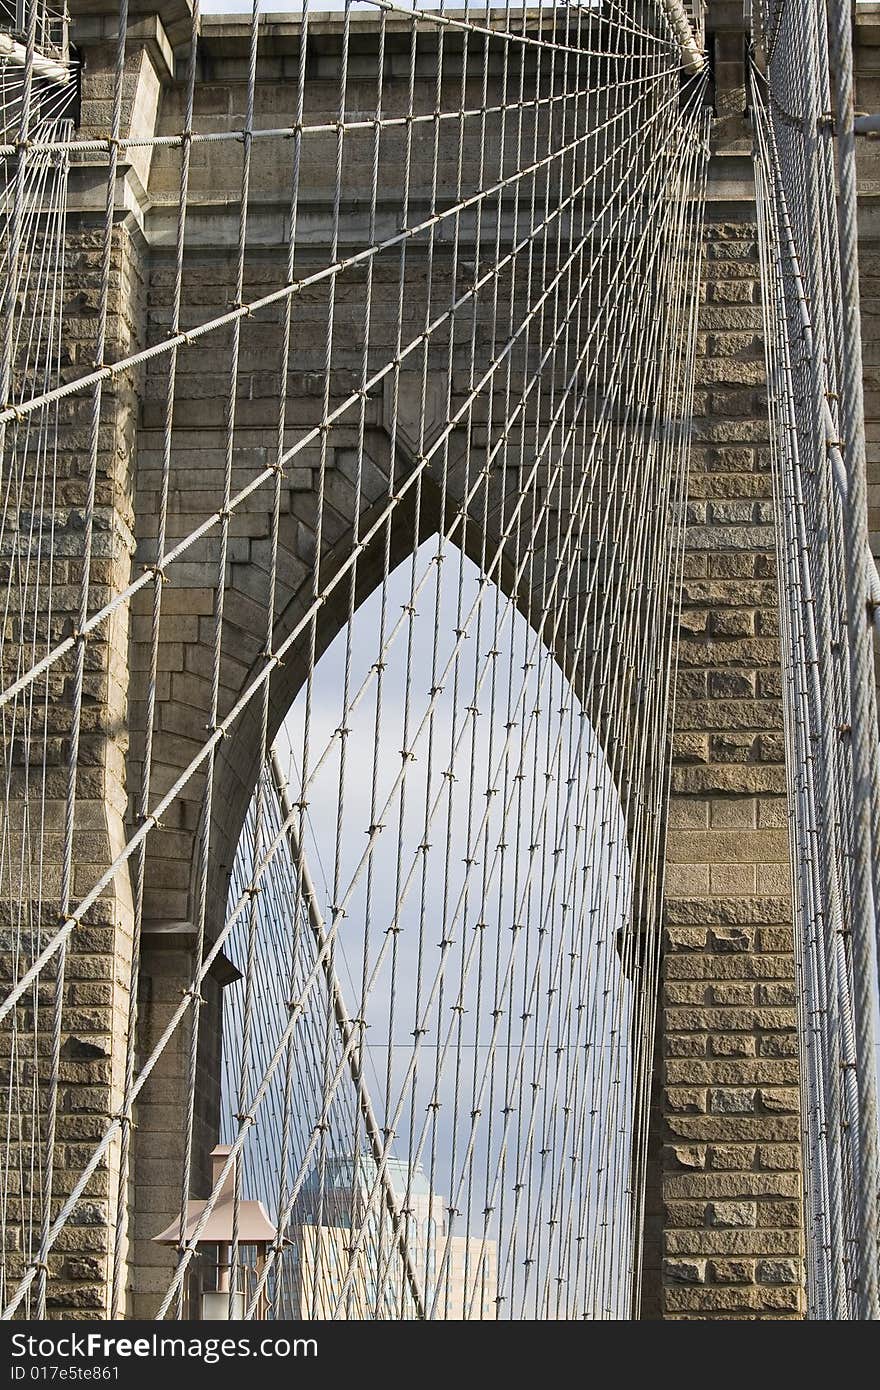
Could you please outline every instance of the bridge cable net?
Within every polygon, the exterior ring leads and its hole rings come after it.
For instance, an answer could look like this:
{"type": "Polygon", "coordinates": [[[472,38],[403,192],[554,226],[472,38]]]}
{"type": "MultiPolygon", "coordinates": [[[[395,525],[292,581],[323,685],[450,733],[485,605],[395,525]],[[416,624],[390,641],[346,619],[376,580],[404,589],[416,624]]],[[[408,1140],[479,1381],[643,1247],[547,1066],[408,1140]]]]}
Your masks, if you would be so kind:
{"type": "Polygon", "coordinates": [[[880,895],[880,780],[872,632],[877,620],[880,585],[868,542],[861,334],[858,279],[851,7],[836,0],[779,1],[755,7],[755,62],[752,79],[759,220],[769,377],[783,641],[784,687],[799,996],[810,1315],[824,1320],[878,1318],[877,930],[880,895]]]}
{"type": "MultiPolygon", "coordinates": [[[[280,111],[271,25],[256,7],[240,27],[245,58],[240,117],[210,118],[211,24],[194,8],[187,62],[151,133],[129,132],[127,5],[122,0],[108,121],[70,131],[37,120],[38,16],[31,19],[5,145],[4,245],[12,279],[3,304],[2,714],[5,758],[3,1068],[3,1317],[38,1316],[75,1307],[191,1318],[212,1295],[235,1317],[629,1317],[638,1302],[677,596],[681,566],[708,122],[703,74],[674,1],[423,10],[382,3],[315,19],[303,6],[280,111]],[[147,976],[168,881],[168,846],[189,836],[186,970],[157,1013],[147,976]],[[130,168],[156,193],[143,233],[157,226],[144,338],[128,333],[119,293],[135,272],[121,188],[130,168]],[[232,245],[204,249],[218,168],[234,181],[232,245]],[[283,167],[284,229],[267,243],[259,190],[283,167]],[[137,1193],[154,1155],[175,1172],[144,1216],[137,1193]],[[101,195],[64,222],[66,178],[101,195]],[[253,430],[256,370],[272,376],[258,447],[253,430]],[[109,476],[121,456],[131,467],[128,512],[109,476]],[[191,502],[192,448],[214,450],[191,502]],[[87,354],[69,324],[83,306],[93,315],[87,354]],[[199,286],[205,259],[226,277],[213,295],[199,286]],[[109,974],[113,1024],[97,1009],[109,974]],[[83,278],[65,287],[61,249],[83,278]],[[25,343],[38,301],[44,327],[25,343]],[[202,440],[188,426],[202,399],[202,440]]],[[[66,84],[66,73],[42,63],[40,82],[66,84]]]]}

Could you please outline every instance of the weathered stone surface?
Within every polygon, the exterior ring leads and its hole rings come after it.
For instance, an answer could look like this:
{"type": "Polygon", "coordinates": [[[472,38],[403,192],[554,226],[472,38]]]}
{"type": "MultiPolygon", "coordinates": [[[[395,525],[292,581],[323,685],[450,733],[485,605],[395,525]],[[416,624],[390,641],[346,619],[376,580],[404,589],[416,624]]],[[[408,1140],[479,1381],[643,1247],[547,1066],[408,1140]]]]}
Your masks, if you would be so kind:
{"type": "MultiPolygon", "coordinates": [[[[671,1317],[794,1317],[802,1309],[796,1040],[781,714],[775,557],[754,208],[726,201],[711,205],[706,228],[705,300],[700,325],[697,410],[683,598],[664,949],[665,997],[658,1071],[666,1088],[655,1130],[665,1151],[657,1201],[665,1206],[662,1312],[671,1317]]],[[[70,967],[75,1030],[61,1062],[65,1107],[58,1192],[69,1190],[76,1165],[103,1118],[119,1109],[131,917],[131,896],[125,883],[78,936],[70,967]]],[[[81,857],[82,883],[119,835],[138,776],[150,638],[149,604],[136,603],[101,649],[122,653],[121,671],[93,672],[94,721],[86,731],[93,766],[83,769],[79,794],[101,814],[81,857]]],[[[132,504],[155,517],[159,492],[164,376],[158,371],[111,394],[101,439],[101,479],[94,576],[109,598],[128,582],[133,555],[132,504]]],[[[213,539],[178,567],[164,598],[156,749],[158,786],[167,787],[204,729],[214,600],[206,569],[218,559],[213,539]]],[[[179,537],[214,507],[221,475],[226,352],[208,347],[182,362],[170,535],[179,537]]],[[[268,515],[265,499],[256,495],[233,522],[222,700],[228,709],[261,649],[268,515]]],[[[170,1052],[142,1099],[137,1200],[143,1241],[166,1221],[179,1171],[179,1106],[185,1057],[170,1052]]],[[[152,254],[127,224],[114,244],[111,353],[119,355],[167,331],[173,266],[161,247],[152,254]]],[[[107,1311],[106,1232],[115,1191],[112,1153],[56,1248],[63,1261],[52,1307],[70,1318],[107,1311]]],[[[243,336],[239,420],[247,445],[233,454],[236,485],[272,458],[279,375],[268,360],[277,326],[253,322],[243,336]]],[[[195,779],[148,866],[146,913],[158,919],[185,920],[204,783],[195,779]]],[[[286,604],[315,559],[316,457],[305,452],[285,478],[282,546],[286,604]]],[[[85,219],[67,322],[83,361],[94,341],[100,242],[85,219]]],[[[382,469],[353,496],[350,436],[325,461],[333,524],[339,528],[375,502],[382,469]]],[[[141,1041],[148,1047],[190,976],[191,957],[184,950],[150,962],[151,1002],[141,1041]]],[[[199,318],[212,304],[227,307],[230,271],[221,247],[191,261],[185,309],[199,318]]],[[[131,177],[151,182],[160,207],[174,197],[178,154],[171,150],[133,155],[131,177]]],[[[84,66],[84,126],[105,121],[111,54],[91,51],[84,66]]],[[[289,376],[291,428],[312,422],[321,378],[304,359],[289,376]]],[[[230,802],[243,805],[253,769],[236,739],[223,756],[230,802]]],[[[201,83],[196,121],[230,116],[237,99],[230,84],[201,83]]],[[[226,189],[220,145],[195,166],[202,193],[226,189]]],[[[220,797],[218,864],[227,862],[236,837],[236,812],[220,797]]],[[[82,512],[75,486],[58,548],[60,564],[77,536],[82,512]]],[[[366,428],[378,460],[387,444],[379,400],[367,401],[366,428]]],[[[152,1314],[166,1273],[157,1265],[144,1276],[140,1309],[152,1314]]],[[[277,200],[277,174],[256,155],[259,198],[277,200]]],[[[249,256],[250,285],[272,283],[269,254],[249,256]]],[[[72,416],[64,427],[73,456],[87,447],[83,421],[72,416]]],[[[166,129],[178,129],[179,85],[164,91],[166,129]]],[[[217,998],[210,999],[202,1019],[206,1038],[217,1028],[217,998]]],[[[306,330],[316,328],[320,310],[301,296],[306,330]]],[[[358,387],[351,362],[337,377],[340,391],[358,387]]],[[[381,286],[377,287],[377,335],[387,332],[381,286]]],[[[198,1146],[217,1121],[206,1106],[198,1146]]],[[[157,86],[146,72],[156,117],[157,86]]],[[[312,166],[309,177],[321,188],[322,171],[312,166]]]]}
{"type": "Polygon", "coordinates": [[[763,1140],[770,1142],[784,1142],[797,1140],[800,1136],[799,1117],[794,1115],[778,1116],[763,1115],[759,1116],[712,1116],[676,1115],[669,1113],[666,1123],[669,1133],[682,1139],[704,1142],[720,1141],[741,1142],[763,1140]]]}
{"type": "Polygon", "coordinates": [[[665,1259],[664,1264],[664,1274],[666,1279],[674,1283],[699,1284],[704,1283],[706,1276],[706,1261],[699,1259],[695,1260],[679,1259],[665,1259]]]}
{"type": "Polygon", "coordinates": [[[675,750],[670,815],[661,1045],[668,1157],[661,1178],[665,1205],[663,1309],[668,1318],[796,1317],[803,1308],[803,1279],[799,1263],[800,1181],[799,1120],[796,1111],[798,1072],[782,717],[772,498],[754,224],[748,216],[729,222],[711,203],[706,227],[707,289],[700,325],[697,408],[705,413],[695,428],[680,636],[675,750]],[[699,1281],[687,1281],[673,1270],[684,1254],[706,1269],[699,1281]],[[757,1274],[755,1257],[767,1256],[760,1264],[779,1278],[757,1274]]]}
{"type": "Polygon", "coordinates": [[[676,1165],[685,1169],[701,1169],[705,1167],[706,1159],[706,1145],[673,1145],[669,1150],[676,1165]]]}
{"type": "Polygon", "coordinates": [[[774,1254],[789,1255],[800,1250],[800,1232],[795,1229],[706,1229],[702,1226],[697,1229],[671,1229],[667,1234],[667,1247],[670,1254],[722,1254],[751,1255],[774,1254]]]}
{"type": "Polygon", "coordinates": [[[681,1087],[679,1088],[668,1088],[666,1094],[668,1109],[674,1113],[702,1113],[706,1111],[707,1092],[703,1089],[681,1087]]]}
{"type": "Polygon", "coordinates": [[[756,1093],[754,1089],[731,1090],[727,1089],[717,1089],[710,1092],[710,1108],[713,1113],[751,1113],[755,1110],[756,1093]]]}
{"type": "Polygon", "coordinates": [[[801,1290],[797,1287],[766,1289],[755,1287],[705,1287],[698,1289],[675,1288],[671,1286],[668,1293],[668,1307],[670,1312],[690,1315],[703,1311],[722,1317],[740,1312],[752,1312],[764,1316],[780,1312],[797,1313],[801,1311],[801,1290]]]}
{"type": "Polygon", "coordinates": [[[794,1283],[800,1276],[800,1272],[797,1261],[792,1260],[759,1260],[756,1267],[756,1275],[758,1282],[763,1284],[786,1285],[794,1283]]]}
{"type": "Polygon", "coordinates": [[[740,1259],[738,1260],[714,1260],[709,1263],[708,1268],[712,1282],[719,1284],[749,1284],[754,1282],[754,1261],[740,1259]]]}
{"type": "Polygon", "coordinates": [[[757,1207],[754,1202],[742,1201],[720,1201],[710,1203],[706,1209],[706,1219],[709,1224],[720,1227],[748,1227],[756,1225],[757,1219],[757,1207]]]}
{"type": "Polygon", "coordinates": [[[708,1149],[708,1161],[711,1169],[744,1173],[752,1168],[756,1152],[756,1146],[752,1144],[713,1144],[708,1149]]]}

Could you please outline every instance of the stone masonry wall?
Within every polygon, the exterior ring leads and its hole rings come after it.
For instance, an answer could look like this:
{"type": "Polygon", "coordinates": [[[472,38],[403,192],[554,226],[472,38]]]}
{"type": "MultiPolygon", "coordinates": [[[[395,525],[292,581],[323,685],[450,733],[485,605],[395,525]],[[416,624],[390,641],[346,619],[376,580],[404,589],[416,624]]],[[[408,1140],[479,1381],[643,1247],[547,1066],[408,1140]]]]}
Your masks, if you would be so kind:
{"type": "Polygon", "coordinates": [[[661,1033],[663,1258],[660,1315],[671,1319],[800,1317],[803,1309],[799,1098],[773,520],[755,211],[745,203],[709,204],[686,564],[682,602],[675,754],[669,824],[661,1033]]]}
{"type": "MultiPolygon", "coordinates": [[[[799,1128],[772,515],[753,209],[743,200],[714,204],[708,223],[688,555],[681,630],[677,754],[670,811],[663,1007],[658,1041],[658,1203],[650,1221],[658,1242],[647,1273],[656,1293],[656,1315],[677,1318],[798,1318],[802,1309],[799,1128]]],[[[82,969],[70,976],[70,1006],[80,1008],[82,1052],[64,1059],[58,1191],[65,1191],[119,1100],[124,1059],[131,901],[124,881],[90,927],[79,935],[82,969]]],[[[127,799],[138,781],[139,649],[144,612],[136,610],[92,649],[98,668],[88,676],[93,758],[82,787],[84,814],[94,813],[101,841],[77,856],[83,885],[121,848],[127,799]]],[[[140,504],[150,495],[152,416],[159,396],[149,381],[125,382],[106,396],[98,502],[109,542],[93,577],[109,594],[125,586],[132,561],[131,518],[135,481],[140,504]]],[[[112,290],[111,351],[125,353],[163,323],[163,252],[140,229],[162,219],[146,205],[167,174],[161,157],[149,163],[139,156],[125,171],[112,290]]],[[[201,554],[164,600],[176,641],[165,644],[157,753],[190,737],[181,709],[203,738],[204,652],[210,625],[206,556],[201,554]]],[[[183,1055],[171,1048],[140,1108],[134,1146],[138,1213],[134,1237],[147,1245],[178,1200],[179,1165],[173,1101],[181,1081],[183,1055]]],[[[82,1207],[82,1220],[59,1241],[53,1271],[64,1316],[100,1314],[107,1303],[106,1230],[115,1183],[111,1158],[82,1207]]],[[[72,374],[83,372],[94,330],[101,169],[77,172],[68,326],[73,347],[72,374]]],[[[187,928],[197,796],[184,821],[163,829],[161,872],[153,864],[144,925],[187,928]]],[[[125,121],[175,125],[167,40],[159,29],[129,58],[125,121]]],[[[170,935],[167,952],[153,944],[142,974],[142,1048],[148,1048],[191,968],[187,937],[170,935]]],[[[229,226],[206,215],[201,229],[204,284],[190,277],[193,314],[200,318],[230,282],[218,252],[229,226]]],[[[247,614],[249,576],[257,573],[266,519],[241,509],[230,591],[247,614]]],[[[292,558],[307,559],[313,470],[304,462],[291,484],[282,544],[292,558]]],[[[96,18],[84,89],[84,130],[104,120],[107,34],[96,18]]],[[[194,463],[179,430],[181,484],[172,503],[172,535],[188,531],[194,463]]],[[[274,420],[275,387],[263,378],[264,401],[250,388],[240,401],[241,422],[254,431],[274,420]]],[[[158,1252],[132,1295],[131,1309],[150,1312],[168,1259],[158,1252]]],[[[345,519],[363,499],[350,500],[345,471],[349,441],[340,433],[331,471],[345,519]]],[[[82,435],[78,417],[69,419],[71,509],[81,496],[82,435]]],[[[205,456],[218,446],[196,414],[200,384],[193,370],[189,426],[205,456]]],[[[375,433],[380,484],[383,402],[371,399],[368,426],[375,433]]],[[[230,120],[235,86],[223,70],[217,121],[230,120]]],[[[291,103],[292,85],[275,81],[264,88],[291,103]]],[[[197,175],[213,199],[217,182],[213,168],[197,175]]],[[[214,362],[205,392],[225,391],[214,362]]],[[[262,346],[244,336],[243,361],[262,346]]],[[[278,169],[265,170],[271,204],[278,169]]],[[[218,95],[205,80],[199,100],[218,95]]],[[[307,384],[306,361],[293,385],[307,384]]],[[[212,980],[210,1008],[220,1016],[212,980]]],[[[305,411],[307,391],[294,396],[305,411]]]]}
{"type": "MultiPolygon", "coordinates": [[[[51,1216],[56,1216],[123,1100],[134,910],[128,870],[124,866],[73,933],[66,953],[51,1216]]],[[[78,902],[122,851],[129,831],[129,613],[123,605],[85,640],[82,709],[74,821],[72,902],[78,902]]],[[[137,426],[143,382],[139,372],[125,372],[103,386],[97,449],[88,611],[99,610],[129,585],[135,544],[134,486],[137,426]]],[[[49,1254],[47,1315],[68,1319],[106,1317],[110,1308],[111,1246],[119,1179],[119,1135],[109,1146],[49,1254]]],[[[105,161],[87,157],[73,160],[68,187],[69,216],[64,275],[62,380],[74,380],[94,367],[103,294],[105,161]]],[[[56,642],[76,631],[84,566],[83,538],[90,491],[92,393],[81,393],[61,402],[54,517],[51,638],[56,642]]],[[[149,163],[140,157],[120,165],[109,272],[104,362],[117,360],[142,348],[149,266],[137,192],[149,163]]],[[[58,921],[61,858],[76,662],[75,648],[52,669],[47,708],[45,806],[40,924],[44,932],[58,921]]],[[[127,57],[122,134],[152,129],[162,67],[154,61],[153,47],[133,32],[127,57]]],[[[82,134],[107,121],[109,49],[94,49],[80,86],[82,134]]],[[[38,1094],[48,1099],[51,1052],[48,1025],[35,1044],[38,1094]]],[[[0,1075],[30,1082],[28,1059],[9,1052],[6,1035],[0,1034],[0,1075]]],[[[27,1250],[27,1228],[38,1229],[27,1193],[4,1212],[9,1225],[26,1228],[19,1247],[27,1250]]],[[[13,781],[10,820],[16,824],[29,795],[13,781]]],[[[3,1270],[11,1291],[25,1265],[14,1256],[3,1270]]],[[[14,903],[14,886],[3,882],[0,896],[14,903]]],[[[40,729],[31,727],[31,745],[39,747],[40,729]]]]}
{"type": "MultiPolygon", "coordinates": [[[[123,1092],[132,931],[132,902],[127,872],[122,871],[90,909],[70,938],[64,963],[63,1034],[60,1049],[51,1211],[52,1219],[71,1192],[111,1116],[119,1110],[123,1092]]],[[[71,894],[74,904],[84,896],[125,844],[128,614],[122,608],[85,643],[82,706],[74,827],[71,894]]],[[[13,749],[8,817],[16,832],[43,817],[43,837],[23,832],[36,883],[37,855],[42,854],[39,900],[23,906],[47,940],[62,911],[62,852],[76,659],[74,648],[53,668],[44,715],[35,701],[27,755],[40,748],[45,765],[45,801],[41,807],[25,771],[25,749],[13,749]]],[[[89,581],[92,612],[110,601],[129,582],[133,544],[131,464],[135,426],[137,381],[126,375],[104,391],[101,402],[89,581]]],[[[109,1296],[108,1227],[115,1213],[119,1148],[110,1145],[49,1255],[48,1314],[85,1318],[105,1315],[109,1296]]],[[[82,548],[89,489],[92,396],[83,394],[62,403],[54,513],[51,638],[57,642],[75,631],[84,565],[82,548]]],[[[27,995],[18,1009],[19,1037],[5,1023],[0,1032],[0,1078],[9,1098],[12,1132],[20,1132],[23,1174],[31,1163],[28,1106],[18,1098],[33,1086],[42,1106],[49,1105],[52,1050],[49,1021],[54,984],[41,990],[39,1020],[27,995]]],[[[64,370],[78,376],[93,363],[100,291],[103,232],[84,220],[66,247],[64,370]]],[[[111,257],[107,336],[108,354],[123,355],[137,345],[144,282],[143,241],[123,222],[115,230],[111,257]]],[[[3,1269],[8,1288],[14,1289],[25,1268],[19,1256],[39,1229],[40,1173],[5,1208],[7,1252],[17,1247],[3,1269]]],[[[4,927],[22,890],[13,855],[0,871],[4,927]]],[[[7,980],[15,968],[15,952],[7,942],[2,969],[7,980]]],[[[49,534],[49,518],[44,513],[37,523],[49,534]]],[[[40,1133],[47,1133],[46,1111],[39,1118],[40,1133]]]]}

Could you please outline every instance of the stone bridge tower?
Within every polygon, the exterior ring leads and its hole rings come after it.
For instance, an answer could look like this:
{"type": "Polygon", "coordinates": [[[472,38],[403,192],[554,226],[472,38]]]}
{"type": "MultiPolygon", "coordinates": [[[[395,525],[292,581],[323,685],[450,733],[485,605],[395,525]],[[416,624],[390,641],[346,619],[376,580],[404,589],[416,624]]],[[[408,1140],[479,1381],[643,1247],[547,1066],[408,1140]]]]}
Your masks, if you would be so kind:
{"type": "MultiPolygon", "coordinates": [[[[688,537],[680,636],[675,758],[669,811],[662,1005],[659,1016],[642,1316],[686,1319],[799,1318],[804,1313],[799,1094],[769,431],[741,0],[710,0],[708,15],[716,114],[706,229],[688,537]]],[[[131,888],[118,880],[77,937],[67,969],[77,1025],[62,1055],[58,1191],[68,1191],[107,1118],[121,1107],[133,917],[131,888]]],[[[75,852],[87,885],[122,846],[143,749],[150,614],[145,592],[113,617],[88,677],[92,717],[83,730],[85,819],[75,852]]],[[[97,602],[107,602],[146,560],[144,520],[157,515],[164,403],[158,379],[149,369],[118,379],[105,390],[101,425],[94,578],[97,602]]],[[[166,325],[173,274],[175,171],[168,152],[144,146],[119,162],[107,358],[130,354],[166,325]]],[[[194,874],[202,789],[197,777],[189,785],[147,857],[140,984],[140,1052],[147,1055],[179,1000],[192,971],[194,874]]],[[[216,554],[195,546],[165,591],[153,753],[154,785],[165,792],[204,733],[216,554]]],[[[128,1311],[150,1317],[168,1277],[168,1256],[149,1239],[175,1216],[182,1141],[178,1118],[187,1061],[183,1039],[167,1047],[141,1100],[134,1150],[129,1237],[136,1248],[128,1311]]],[[[190,0],[131,0],[122,134],[150,136],[181,129],[180,56],[189,41],[190,0]]],[[[223,466],[224,356],[204,352],[193,371],[181,360],[168,536],[185,536],[200,519],[223,466]]],[[[224,145],[202,145],[194,154],[184,315],[228,304],[236,228],[235,175],[224,167],[224,145]]],[[[108,1249],[103,1235],[115,1186],[116,1150],[110,1150],[53,1259],[54,1312],[92,1318],[108,1308],[108,1249]]],[[[106,164],[85,159],[71,171],[67,367],[80,376],[93,341],[106,164]]],[[[226,615],[236,646],[223,657],[224,698],[233,700],[260,650],[259,584],[267,556],[266,516],[242,507],[230,539],[226,615]]],[[[241,121],[248,25],[207,16],[196,115],[203,129],[241,121]]],[[[70,0],[72,35],[82,65],[81,134],[106,132],[116,27],[115,4],[70,0]]],[[[223,750],[217,797],[219,829],[210,885],[209,922],[223,909],[226,878],[258,765],[259,743],[253,727],[223,750]]],[[[285,480],[283,535],[289,623],[314,542],[314,457],[304,452],[285,480]]],[[[345,437],[336,439],[333,486],[340,528],[332,543],[343,553],[351,516],[374,505],[387,465],[386,402],[376,396],[366,409],[373,493],[356,498],[345,437]]],[[[249,458],[269,456],[277,382],[264,369],[257,327],[243,353],[247,380],[236,443],[249,458]]],[[[257,158],[254,171],[254,285],[270,274],[285,234],[276,166],[257,158]]],[[[290,99],[282,89],[296,52],[296,26],[275,18],[266,26],[262,113],[290,99]]],[[[221,955],[203,989],[200,1070],[207,1079],[219,1071],[219,1004],[230,968],[221,955]]],[[[86,405],[73,396],[65,403],[63,455],[74,532],[86,405]]],[[[204,1085],[196,1121],[197,1175],[203,1187],[217,1130],[217,1086],[204,1085]]],[[[313,203],[308,233],[317,247],[328,176],[318,164],[303,170],[313,203]]],[[[278,728],[302,674],[295,657],[272,690],[271,723],[278,728]]],[[[860,65],[875,108],[875,24],[860,24],[860,65]]],[[[306,423],[313,384],[306,360],[298,365],[292,429],[306,423]]],[[[316,100],[337,38],[329,17],[317,33],[316,100]]],[[[876,309],[877,285],[867,276],[866,312],[876,309]]],[[[871,202],[866,223],[866,248],[877,238],[871,202]]]]}
{"type": "Polygon", "coordinates": [[[685,574],[679,647],[678,699],[667,861],[663,998],[658,1043],[655,1138],[658,1146],[652,1219],[646,1238],[645,1316],[675,1318],[791,1318],[804,1314],[799,1091],[774,529],[760,278],[746,70],[747,52],[742,3],[711,0],[707,18],[716,110],[710,171],[685,574]]]}

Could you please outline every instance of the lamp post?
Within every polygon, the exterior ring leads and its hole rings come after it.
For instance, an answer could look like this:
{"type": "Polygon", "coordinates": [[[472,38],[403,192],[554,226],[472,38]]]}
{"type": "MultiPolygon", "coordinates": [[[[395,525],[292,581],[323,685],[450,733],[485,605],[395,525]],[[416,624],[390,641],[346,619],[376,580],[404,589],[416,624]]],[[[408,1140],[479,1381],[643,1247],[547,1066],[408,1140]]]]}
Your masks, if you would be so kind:
{"type": "MultiPolygon", "coordinates": [[[[229,1303],[232,1249],[236,1159],[227,1174],[212,1210],[198,1238],[197,1247],[217,1246],[216,1289],[202,1292],[200,1308],[201,1320],[242,1319],[245,1311],[245,1293],[239,1290],[234,1295],[231,1315],[229,1303]]],[[[238,1246],[255,1248],[255,1269],[258,1276],[264,1265],[267,1249],[277,1241],[277,1229],[270,1220],[261,1202],[254,1200],[240,1200],[238,1204],[238,1246]]],[[[207,1204],[207,1199],[192,1199],[188,1201],[184,1234],[181,1238],[179,1218],[152,1239],[157,1243],[177,1247],[191,1238],[207,1204]]],[[[212,1150],[212,1186],[216,1185],[230,1152],[230,1146],[219,1145],[212,1150]]],[[[253,1314],[258,1321],[266,1318],[266,1300],[262,1293],[253,1314]]]]}

